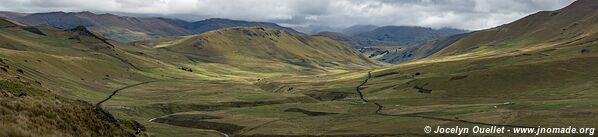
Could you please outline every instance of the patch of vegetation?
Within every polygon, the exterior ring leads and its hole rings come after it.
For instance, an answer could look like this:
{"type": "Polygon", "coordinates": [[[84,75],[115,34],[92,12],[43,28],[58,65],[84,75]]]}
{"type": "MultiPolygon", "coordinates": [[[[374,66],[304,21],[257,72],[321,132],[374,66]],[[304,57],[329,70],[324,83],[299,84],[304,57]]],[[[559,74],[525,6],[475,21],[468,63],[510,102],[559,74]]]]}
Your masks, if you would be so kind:
{"type": "Polygon", "coordinates": [[[29,27],[23,27],[23,30],[25,30],[32,33],[40,35],[46,36],[46,34],[42,32],[42,31],[37,28],[28,26],[29,27]]]}

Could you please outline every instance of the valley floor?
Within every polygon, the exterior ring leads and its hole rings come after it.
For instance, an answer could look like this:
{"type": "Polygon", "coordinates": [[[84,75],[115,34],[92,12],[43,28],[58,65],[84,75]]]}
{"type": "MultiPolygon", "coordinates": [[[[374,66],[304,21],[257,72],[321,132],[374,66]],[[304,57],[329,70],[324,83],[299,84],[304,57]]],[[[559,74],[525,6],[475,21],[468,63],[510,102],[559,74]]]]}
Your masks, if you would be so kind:
{"type": "MultiPolygon", "coordinates": [[[[598,64],[598,56],[585,54],[581,56],[560,56],[564,53],[580,51],[574,47],[549,52],[537,51],[511,56],[495,56],[484,58],[443,61],[415,62],[376,69],[319,75],[276,76],[257,79],[253,81],[217,80],[198,80],[186,79],[159,81],[124,89],[101,105],[119,118],[137,120],[148,128],[146,134],[153,136],[220,136],[224,134],[232,136],[430,136],[422,130],[425,126],[455,127],[491,126],[520,127],[595,127],[597,110],[598,84],[595,64],[598,64]]],[[[489,136],[505,136],[500,134],[493,134],[489,136]]]]}

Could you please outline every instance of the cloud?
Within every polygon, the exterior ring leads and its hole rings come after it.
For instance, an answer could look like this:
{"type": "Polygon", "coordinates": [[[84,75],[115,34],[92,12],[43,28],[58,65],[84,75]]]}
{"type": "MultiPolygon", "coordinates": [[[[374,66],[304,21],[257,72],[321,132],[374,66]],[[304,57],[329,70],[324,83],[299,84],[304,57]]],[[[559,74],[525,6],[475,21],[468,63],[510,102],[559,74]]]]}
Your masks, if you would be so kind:
{"type": "Polygon", "coordinates": [[[161,16],[191,20],[196,20],[208,18],[226,18],[256,21],[270,21],[296,27],[323,26],[334,28],[341,28],[359,24],[388,25],[408,25],[432,27],[436,28],[447,27],[475,30],[489,28],[513,21],[535,12],[543,10],[555,10],[570,4],[574,0],[399,0],[274,0],[49,0],[1,0],[0,10],[23,12],[74,11],[88,11],[117,13],[129,15],[144,15],[161,16]]]}

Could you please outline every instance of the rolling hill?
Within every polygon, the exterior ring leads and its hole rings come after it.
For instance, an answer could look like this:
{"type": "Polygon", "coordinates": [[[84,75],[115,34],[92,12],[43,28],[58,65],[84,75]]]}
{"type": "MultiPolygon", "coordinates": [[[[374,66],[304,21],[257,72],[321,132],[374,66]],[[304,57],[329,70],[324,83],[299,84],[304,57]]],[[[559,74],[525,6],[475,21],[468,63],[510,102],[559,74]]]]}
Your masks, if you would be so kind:
{"type": "Polygon", "coordinates": [[[271,28],[285,30],[292,32],[299,33],[292,29],[280,26],[274,23],[260,22],[253,22],[236,20],[222,19],[208,19],[200,21],[190,22],[182,20],[162,18],[144,18],[121,16],[110,14],[97,14],[85,11],[87,12],[55,12],[41,13],[25,14],[6,12],[6,17],[26,24],[52,26],[67,29],[73,28],[79,26],[86,26],[91,30],[99,33],[108,38],[123,42],[129,42],[138,40],[168,36],[178,36],[191,35],[217,29],[230,27],[253,26],[269,27],[271,28]]]}
{"type": "Polygon", "coordinates": [[[255,27],[243,28],[233,28],[211,31],[196,35],[177,38],[164,41],[157,41],[153,40],[137,42],[136,44],[174,52],[184,54],[205,62],[214,62],[226,64],[260,72],[265,71],[280,71],[284,72],[301,71],[312,69],[319,69],[324,71],[335,68],[354,69],[377,65],[377,63],[364,57],[350,47],[339,42],[320,36],[309,36],[301,34],[261,27],[255,27]],[[267,65],[257,65],[259,64],[269,64],[267,65]]]}

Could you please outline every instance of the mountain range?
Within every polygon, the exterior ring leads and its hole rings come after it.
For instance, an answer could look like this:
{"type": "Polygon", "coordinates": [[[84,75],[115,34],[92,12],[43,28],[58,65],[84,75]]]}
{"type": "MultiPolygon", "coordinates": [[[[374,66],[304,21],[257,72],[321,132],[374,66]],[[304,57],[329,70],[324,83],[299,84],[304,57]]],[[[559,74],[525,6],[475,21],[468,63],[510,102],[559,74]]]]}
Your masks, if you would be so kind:
{"type": "Polygon", "coordinates": [[[358,34],[372,31],[378,28],[379,28],[379,26],[371,25],[355,25],[348,27],[340,31],[342,33],[348,35],[356,35],[358,34]]]}
{"type": "Polygon", "coordinates": [[[111,14],[97,14],[85,11],[86,12],[62,12],[34,13],[30,14],[9,12],[1,12],[0,16],[24,23],[24,24],[52,26],[67,29],[79,26],[85,26],[91,30],[99,33],[108,38],[124,42],[128,42],[151,38],[155,38],[169,36],[180,36],[196,34],[222,28],[249,26],[258,26],[284,30],[295,33],[300,33],[290,28],[283,27],[273,23],[261,22],[253,22],[236,20],[213,18],[200,21],[192,22],[182,20],[165,18],[147,18],[120,16],[111,14]]]}

